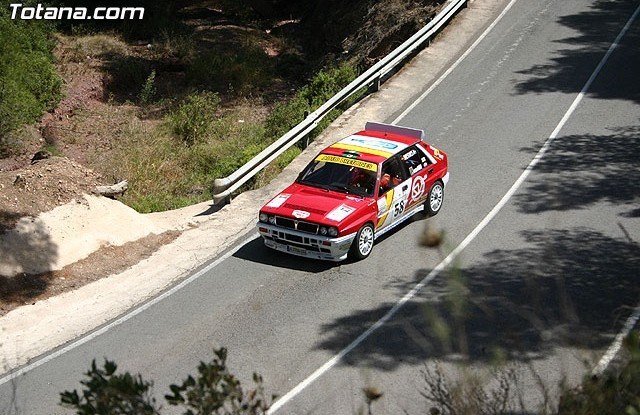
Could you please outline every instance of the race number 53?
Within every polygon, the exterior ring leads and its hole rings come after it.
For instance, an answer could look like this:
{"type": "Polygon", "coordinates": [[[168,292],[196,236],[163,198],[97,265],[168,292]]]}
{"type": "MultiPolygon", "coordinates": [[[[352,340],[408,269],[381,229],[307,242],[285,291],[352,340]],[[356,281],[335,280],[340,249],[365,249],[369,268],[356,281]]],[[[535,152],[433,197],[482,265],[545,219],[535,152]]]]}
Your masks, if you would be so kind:
{"type": "Polygon", "coordinates": [[[404,201],[400,201],[394,205],[394,216],[399,216],[403,211],[405,206],[405,202],[404,201]]]}

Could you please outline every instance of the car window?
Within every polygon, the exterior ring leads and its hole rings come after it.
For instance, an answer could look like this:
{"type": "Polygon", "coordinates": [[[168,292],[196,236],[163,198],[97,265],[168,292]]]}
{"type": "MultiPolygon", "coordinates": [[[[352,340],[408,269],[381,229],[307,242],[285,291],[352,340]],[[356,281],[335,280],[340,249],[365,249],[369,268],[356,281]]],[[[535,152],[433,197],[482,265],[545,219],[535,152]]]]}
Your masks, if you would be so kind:
{"type": "MultiPolygon", "coordinates": [[[[361,196],[373,196],[375,187],[376,177],[376,171],[369,168],[362,168],[355,165],[344,164],[314,160],[307,167],[298,177],[297,182],[306,185],[347,193],[352,193],[361,196]]],[[[372,163],[361,162],[361,164],[366,167],[372,163]]]]}
{"type": "Polygon", "coordinates": [[[421,151],[414,145],[409,148],[399,155],[402,163],[406,169],[407,174],[411,176],[425,167],[429,164],[429,160],[423,152],[421,151]]]}
{"type": "Polygon", "coordinates": [[[382,167],[379,188],[379,194],[380,196],[399,184],[407,178],[406,173],[404,170],[397,157],[394,157],[384,163],[382,167]]]}

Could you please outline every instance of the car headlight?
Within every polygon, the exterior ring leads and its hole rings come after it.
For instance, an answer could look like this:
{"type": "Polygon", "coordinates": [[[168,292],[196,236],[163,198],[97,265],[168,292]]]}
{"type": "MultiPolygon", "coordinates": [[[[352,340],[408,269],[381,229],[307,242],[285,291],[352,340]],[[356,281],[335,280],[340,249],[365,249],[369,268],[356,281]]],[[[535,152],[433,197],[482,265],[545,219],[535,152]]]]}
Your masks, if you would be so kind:
{"type": "Polygon", "coordinates": [[[327,235],[327,228],[325,227],[320,227],[320,234],[323,235],[327,235]]]}
{"type": "Polygon", "coordinates": [[[338,234],[338,229],[334,227],[330,227],[328,230],[328,234],[333,237],[337,236],[338,234]]]}
{"type": "Polygon", "coordinates": [[[268,218],[268,222],[275,225],[276,221],[276,217],[274,216],[269,216],[268,218]]]}
{"type": "Polygon", "coordinates": [[[259,221],[261,222],[265,222],[265,224],[268,220],[268,215],[265,213],[261,212],[259,215],[259,221]]]}

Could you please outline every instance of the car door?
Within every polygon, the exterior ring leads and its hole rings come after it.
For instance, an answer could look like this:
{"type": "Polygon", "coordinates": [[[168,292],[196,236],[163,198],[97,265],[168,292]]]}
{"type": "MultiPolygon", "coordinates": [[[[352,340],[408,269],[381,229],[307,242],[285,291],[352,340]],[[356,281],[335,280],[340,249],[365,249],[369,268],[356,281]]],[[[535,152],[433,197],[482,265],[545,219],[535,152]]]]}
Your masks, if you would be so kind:
{"type": "Polygon", "coordinates": [[[407,199],[406,212],[422,203],[427,198],[428,192],[435,179],[434,170],[434,161],[432,157],[418,145],[413,145],[399,154],[399,158],[408,176],[412,177],[411,188],[407,199]]]}
{"type": "Polygon", "coordinates": [[[402,165],[398,157],[394,156],[383,163],[380,176],[378,192],[378,218],[377,229],[382,229],[392,224],[399,219],[405,214],[411,187],[411,177],[407,177],[406,170],[402,165]]]}

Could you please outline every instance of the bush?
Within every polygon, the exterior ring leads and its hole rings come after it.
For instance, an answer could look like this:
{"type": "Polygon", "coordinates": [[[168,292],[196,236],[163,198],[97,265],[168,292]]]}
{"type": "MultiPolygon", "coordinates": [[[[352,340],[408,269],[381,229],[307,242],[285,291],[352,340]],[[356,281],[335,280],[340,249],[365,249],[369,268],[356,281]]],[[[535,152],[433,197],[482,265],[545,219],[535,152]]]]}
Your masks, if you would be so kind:
{"type": "Polygon", "coordinates": [[[345,63],[337,67],[320,71],[312,78],[311,82],[300,91],[300,95],[309,102],[309,104],[313,110],[317,109],[334,95],[356,78],[358,74],[356,68],[345,63]]]}
{"type": "Polygon", "coordinates": [[[170,405],[188,407],[186,414],[239,414],[255,415],[265,413],[269,407],[268,402],[264,395],[263,378],[259,374],[253,373],[253,381],[256,386],[256,390],[244,391],[239,380],[229,371],[226,365],[227,352],[225,348],[214,350],[215,358],[209,363],[201,362],[198,368],[198,375],[196,379],[190,376],[180,385],[170,385],[172,394],[164,396],[170,405]]]}
{"type": "Polygon", "coordinates": [[[310,105],[306,98],[302,97],[299,93],[297,95],[287,102],[276,105],[266,120],[265,125],[267,137],[272,140],[279,138],[292,128],[303,120],[306,112],[310,112],[310,105]]]}
{"type": "Polygon", "coordinates": [[[199,141],[203,140],[210,131],[215,119],[215,112],[220,102],[218,95],[214,93],[207,92],[203,93],[189,95],[167,118],[167,122],[172,132],[183,141],[186,145],[192,145],[199,141]]]}
{"type": "MultiPolygon", "coordinates": [[[[259,374],[253,373],[254,389],[244,390],[236,376],[231,373],[226,366],[227,349],[221,348],[214,351],[214,359],[209,362],[200,362],[197,377],[189,376],[179,385],[175,384],[170,386],[171,393],[164,396],[170,405],[184,407],[185,414],[198,415],[253,415],[266,413],[270,405],[264,393],[263,379],[259,374]]],[[[104,369],[97,368],[95,360],[86,375],[88,379],[80,382],[85,388],[80,394],[77,390],[61,392],[61,405],[76,410],[77,415],[154,415],[160,413],[155,401],[150,395],[150,389],[154,383],[143,380],[140,374],[134,376],[128,372],[116,374],[117,366],[114,362],[105,360],[104,369]]],[[[271,400],[276,398],[272,395],[271,400]]]]}
{"type": "Polygon", "coordinates": [[[140,92],[139,97],[140,103],[144,105],[150,103],[153,98],[154,98],[156,94],[155,79],[156,75],[156,71],[153,69],[145,81],[140,92]]]}
{"type": "Polygon", "coordinates": [[[0,155],[6,152],[8,144],[7,134],[23,125],[37,120],[43,112],[51,109],[57,104],[61,97],[61,81],[57,74],[53,65],[53,57],[51,52],[53,44],[50,38],[50,27],[43,23],[36,21],[29,21],[11,20],[6,10],[1,10],[0,15],[0,68],[0,155]]]}
{"type": "Polygon", "coordinates": [[[640,334],[634,332],[625,339],[625,347],[629,360],[619,373],[609,374],[600,379],[586,378],[580,387],[566,392],[561,398],[558,415],[615,415],[619,414],[636,415],[640,414],[640,334]]]}
{"type": "Polygon", "coordinates": [[[144,85],[153,69],[151,63],[147,60],[137,57],[119,55],[105,64],[104,68],[109,75],[106,87],[108,92],[112,93],[118,101],[135,101],[138,97],[137,91],[140,91],[141,85],[144,85]]]}
{"type": "MultiPolygon", "coordinates": [[[[318,108],[358,76],[357,71],[354,67],[347,64],[343,64],[338,67],[320,71],[311,80],[309,84],[304,87],[288,102],[276,105],[266,121],[267,137],[273,140],[281,136],[303,120],[306,114],[318,108]]],[[[315,137],[327,126],[346,108],[353,103],[353,99],[349,101],[339,109],[330,112],[310,136],[315,137]]]]}
{"type": "Polygon", "coordinates": [[[151,415],[158,414],[158,409],[155,404],[155,400],[151,398],[149,393],[152,383],[143,380],[139,374],[134,376],[127,372],[123,374],[116,374],[117,365],[111,361],[105,360],[103,369],[98,368],[94,359],[90,370],[85,374],[88,379],[80,382],[85,388],[80,395],[76,390],[61,393],[61,405],[76,409],[78,415],[96,415],[100,414],[127,415],[151,415]]]}

